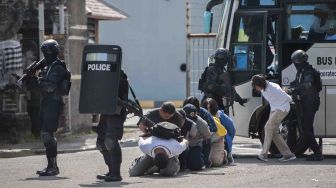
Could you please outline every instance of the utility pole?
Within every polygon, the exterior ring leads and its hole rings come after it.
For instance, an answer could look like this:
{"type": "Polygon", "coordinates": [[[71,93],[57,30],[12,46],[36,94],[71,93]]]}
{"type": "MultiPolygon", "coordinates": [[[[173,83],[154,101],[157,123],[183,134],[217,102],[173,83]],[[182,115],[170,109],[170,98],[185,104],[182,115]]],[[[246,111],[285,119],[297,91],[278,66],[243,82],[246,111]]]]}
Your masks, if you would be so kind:
{"type": "Polygon", "coordinates": [[[59,34],[64,34],[65,32],[65,27],[64,20],[65,16],[64,7],[64,2],[65,4],[64,0],[60,0],[59,3],[59,34]]]}
{"type": "Polygon", "coordinates": [[[191,94],[191,77],[190,73],[191,57],[190,40],[189,35],[190,37],[191,32],[191,28],[190,30],[191,25],[190,18],[191,20],[190,10],[191,8],[189,0],[186,0],[186,34],[187,32],[186,39],[186,50],[187,48],[186,57],[186,97],[189,97],[191,94]]]}
{"type": "MultiPolygon", "coordinates": [[[[42,42],[43,44],[45,32],[44,15],[44,0],[39,0],[38,7],[38,20],[39,24],[38,22],[39,28],[39,43],[41,47],[42,42]]],[[[40,50],[40,59],[42,59],[43,58],[43,54],[40,50]]]]}

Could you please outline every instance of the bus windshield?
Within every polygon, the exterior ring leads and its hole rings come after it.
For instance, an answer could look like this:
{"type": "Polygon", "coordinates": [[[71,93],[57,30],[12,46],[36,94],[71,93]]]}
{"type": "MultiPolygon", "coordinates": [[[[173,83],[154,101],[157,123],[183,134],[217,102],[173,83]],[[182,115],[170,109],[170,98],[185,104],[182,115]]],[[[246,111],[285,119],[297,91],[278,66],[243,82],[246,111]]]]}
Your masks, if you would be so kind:
{"type": "Polygon", "coordinates": [[[287,33],[287,40],[291,40],[296,41],[300,40],[303,41],[336,41],[336,3],[325,3],[321,4],[307,4],[303,5],[297,4],[291,4],[287,5],[287,22],[288,26],[287,33]]]}

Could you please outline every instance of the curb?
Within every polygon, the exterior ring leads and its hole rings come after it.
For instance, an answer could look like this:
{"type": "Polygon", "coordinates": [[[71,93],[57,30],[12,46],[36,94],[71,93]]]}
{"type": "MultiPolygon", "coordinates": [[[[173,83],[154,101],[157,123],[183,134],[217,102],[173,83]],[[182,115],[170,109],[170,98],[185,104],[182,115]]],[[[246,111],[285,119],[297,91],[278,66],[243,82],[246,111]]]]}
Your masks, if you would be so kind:
{"type": "MultiPolygon", "coordinates": [[[[38,155],[44,155],[45,153],[45,149],[16,149],[12,150],[0,150],[0,159],[3,158],[11,158],[22,157],[38,155]]],[[[94,145],[89,145],[81,148],[65,149],[60,149],[58,150],[58,154],[76,153],[78,152],[91,151],[96,150],[96,146],[94,145]]],[[[137,146],[138,140],[138,138],[134,138],[132,139],[128,139],[120,141],[121,147],[125,148],[128,147],[132,147],[137,146]]]]}

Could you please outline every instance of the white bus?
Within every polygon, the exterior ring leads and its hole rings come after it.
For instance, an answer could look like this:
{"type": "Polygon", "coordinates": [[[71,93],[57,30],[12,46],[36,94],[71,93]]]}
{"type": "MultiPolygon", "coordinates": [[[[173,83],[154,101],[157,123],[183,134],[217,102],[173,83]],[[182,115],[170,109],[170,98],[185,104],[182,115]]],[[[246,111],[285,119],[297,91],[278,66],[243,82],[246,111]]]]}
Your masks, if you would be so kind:
{"type": "MultiPolygon", "coordinates": [[[[320,146],[322,146],[322,138],[336,138],[336,90],[336,2],[333,0],[212,0],[223,3],[222,19],[217,37],[217,47],[224,47],[231,50],[234,56],[233,61],[228,67],[233,84],[238,92],[242,97],[250,99],[248,103],[243,107],[238,104],[234,104],[235,115],[230,112],[235,122],[237,131],[237,135],[242,136],[263,139],[263,129],[270,112],[269,107],[262,98],[252,91],[250,79],[255,74],[262,73],[266,75],[270,80],[278,83],[283,86],[288,86],[295,79],[296,69],[291,63],[290,57],[293,52],[298,49],[305,50],[309,56],[309,61],[321,74],[323,85],[323,91],[320,93],[321,103],[319,110],[316,115],[314,124],[315,132],[315,137],[320,138],[320,146]]],[[[297,131],[297,140],[300,140],[300,131],[297,131]]],[[[270,152],[276,152],[275,146],[270,152]]]]}

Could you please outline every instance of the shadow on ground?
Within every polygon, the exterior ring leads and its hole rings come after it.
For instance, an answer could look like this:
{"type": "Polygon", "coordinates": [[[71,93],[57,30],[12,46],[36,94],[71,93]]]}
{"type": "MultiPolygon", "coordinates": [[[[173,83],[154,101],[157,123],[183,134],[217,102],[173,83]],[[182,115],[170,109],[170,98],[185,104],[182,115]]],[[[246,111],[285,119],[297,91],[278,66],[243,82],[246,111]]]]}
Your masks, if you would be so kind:
{"type": "Polygon", "coordinates": [[[133,183],[125,182],[111,182],[97,181],[97,182],[90,184],[79,184],[80,187],[121,187],[133,184],[140,184],[144,182],[131,182],[133,183]]]}
{"type": "Polygon", "coordinates": [[[51,176],[47,176],[43,177],[37,176],[39,177],[32,177],[21,180],[22,181],[53,181],[60,180],[69,179],[71,178],[65,177],[51,176]]]}

